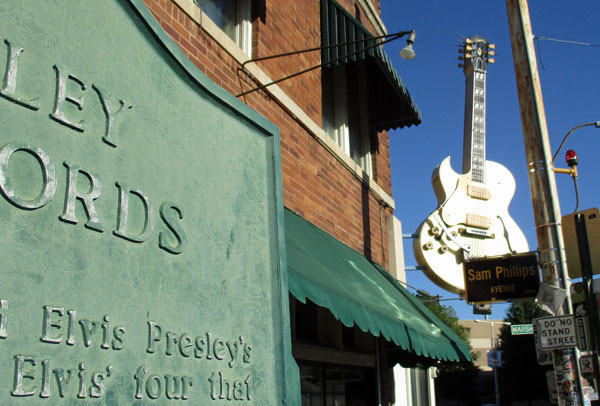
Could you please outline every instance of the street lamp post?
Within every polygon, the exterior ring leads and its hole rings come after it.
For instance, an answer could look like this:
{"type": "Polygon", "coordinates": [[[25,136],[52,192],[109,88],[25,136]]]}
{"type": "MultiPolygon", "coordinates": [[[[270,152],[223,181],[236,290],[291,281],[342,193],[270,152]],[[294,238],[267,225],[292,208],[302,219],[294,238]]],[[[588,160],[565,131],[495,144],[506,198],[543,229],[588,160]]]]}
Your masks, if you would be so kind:
{"type": "Polygon", "coordinates": [[[486,316],[486,320],[474,320],[475,323],[488,322],[490,325],[491,350],[492,352],[492,365],[494,378],[495,392],[495,402],[496,406],[500,406],[500,398],[498,381],[497,370],[497,355],[495,342],[494,337],[494,324],[512,325],[510,322],[496,321],[487,320],[487,314],[486,316]]]}

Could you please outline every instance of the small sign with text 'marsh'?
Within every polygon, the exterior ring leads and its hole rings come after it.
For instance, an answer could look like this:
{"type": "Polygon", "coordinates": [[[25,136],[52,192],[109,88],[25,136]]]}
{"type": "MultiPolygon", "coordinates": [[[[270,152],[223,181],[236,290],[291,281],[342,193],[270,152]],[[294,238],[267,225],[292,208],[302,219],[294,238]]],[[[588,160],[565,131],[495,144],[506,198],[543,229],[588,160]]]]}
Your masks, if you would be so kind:
{"type": "Polygon", "coordinates": [[[533,325],[531,324],[520,324],[518,325],[511,325],[511,335],[524,335],[533,334],[533,325]]]}
{"type": "Polygon", "coordinates": [[[539,276],[537,260],[537,254],[533,252],[506,256],[478,258],[467,261],[463,264],[465,283],[466,299],[468,303],[490,303],[535,297],[539,288],[539,276]]]}

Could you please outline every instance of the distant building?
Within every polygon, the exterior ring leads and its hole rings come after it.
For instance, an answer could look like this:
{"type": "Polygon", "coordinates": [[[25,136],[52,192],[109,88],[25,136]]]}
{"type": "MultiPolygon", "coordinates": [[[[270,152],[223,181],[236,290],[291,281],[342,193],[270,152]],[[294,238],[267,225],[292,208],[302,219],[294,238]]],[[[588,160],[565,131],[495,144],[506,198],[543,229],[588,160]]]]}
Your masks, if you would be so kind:
{"type": "Polygon", "coordinates": [[[489,320],[479,323],[474,320],[460,320],[459,323],[462,326],[470,329],[470,343],[474,353],[478,354],[478,359],[473,363],[483,371],[492,371],[492,368],[488,364],[487,352],[491,349],[492,343],[491,339],[492,333],[492,321],[493,323],[493,335],[496,347],[497,347],[503,320],[489,320]]]}

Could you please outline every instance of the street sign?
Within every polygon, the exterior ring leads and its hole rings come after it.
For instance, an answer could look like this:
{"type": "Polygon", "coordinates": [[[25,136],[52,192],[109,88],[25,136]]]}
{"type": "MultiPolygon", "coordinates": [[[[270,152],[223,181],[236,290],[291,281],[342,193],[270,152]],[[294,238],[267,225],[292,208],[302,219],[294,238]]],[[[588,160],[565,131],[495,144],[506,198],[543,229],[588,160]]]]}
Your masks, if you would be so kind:
{"type": "Polygon", "coordinates": [[[486,304],[474,304],[473,307],[473,314],[486,315],[490,315],[492,312],[492,305],[488,303],[484,303],[486,304]]]}
{"type": "Polygon", "coordinates": [[[583,374],[590,374],[594,373],[594,369],[593,356],[591,355],[582,355],[579,360],[580,364],[580,372],[583,374]]]}
{"type": "MultiPolygon", "coordinates": [[[[570,278],[578,278],[582,276],[578,239],[575,222],[575,218],[576,214],[581,213],[585,218],[585,228],[589,247],[596,247],[600,242],[600,214],[598,208],[589,209],[563,216],[562,219],[562,230],[564,238],[568,273],[570,278]]],[[[600,274],[600,250],[589,249],[589,253],[593,274],[600,274]]]]}
{"type": "Polygon", "coordinates": [[[530,252],[521,254],[480,258],[474,259],[464,263],[463,266],[465,283],[466,299],[468,303],[486,303],[503,302],[510,300],[532,298],[537,295],[539,287],[539,276],[536,252],[530,252]]]}
{"type": "MultiPolygon", "coordinates": [[[[594,341],[594,337],[591,332],[592,311],[591,310],[585,294],[585,282],[579,282],[571,284],[571,301],[577,329],[579,342],[578,347],[580,351],[590,351],[594,341]]],[[[600,279],[594,279],[590,291],[590,292],[594,292],[595,299],[593,300],[597,307],[600,306],[600,279]]]]}
{"type": "Polygon", "coordinates": [[[524,335],[533,334],[533,325],[531,324],[523,324],[519,325],[511,325],[511,334],[514,335],[524,335]]]}
{"type": "Polygon", "coordinates": [[[502,352],[499,350],[488,350],[487,352],[488,366],[490,367],[494,367],[498,368],[502,367],[502,352]],[[495,353],[495,358],[494,355],[494,351],[495,353]]]}
{"type": "Polygon", "coordinates": [[[536,353],[537,363],[540,365],[553,365],[552,350],[545,350],[541,349],[540,344],[540,340],[538,332],[539,330],[537,322],[537,319],[533,319],[532,322],[534,336],[534,340],[536,353]]]}
{"type": "Polygon", "coordinates": [[[554,371],[551,370],[546,372],[546,376],[548,392],[549,398],[551,402],[552,406],[558,404],[558,394],[556,382],[556,377],[554,371]]]}
{"type": "Polygon", "coordinates": [[[537,318],[537,330],[540,341],[540,347],[545,350],[552,349],[568,348],[577,346],[576,329],[576,325],[572,315],[565,315],[564,316],[537,318]]]}

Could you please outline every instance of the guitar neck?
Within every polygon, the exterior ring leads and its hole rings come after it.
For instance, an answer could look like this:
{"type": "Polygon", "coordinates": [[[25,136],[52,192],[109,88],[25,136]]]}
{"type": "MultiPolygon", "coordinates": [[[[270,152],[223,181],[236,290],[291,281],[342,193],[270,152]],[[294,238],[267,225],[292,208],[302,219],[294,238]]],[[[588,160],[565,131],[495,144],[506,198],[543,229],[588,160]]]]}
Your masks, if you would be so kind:
{"type": "Polygon", "coordinates": [[[486,150],[485,142],[486,138],[485,111],[486,113],[486,75],[485,70],[475,68],[466,73],[466,86],[464,136],[463,151],[463,173],[471,172],[473,182],[485,183],[485,172],[486,150]]]}

